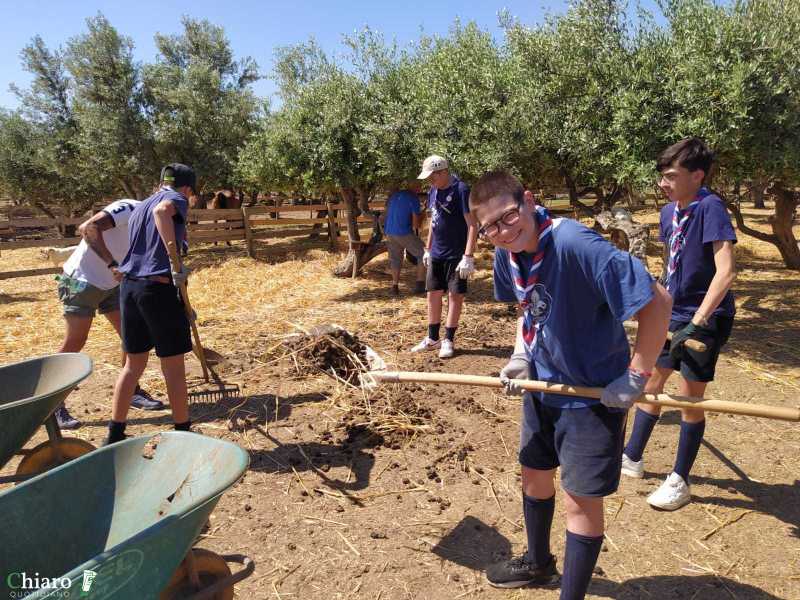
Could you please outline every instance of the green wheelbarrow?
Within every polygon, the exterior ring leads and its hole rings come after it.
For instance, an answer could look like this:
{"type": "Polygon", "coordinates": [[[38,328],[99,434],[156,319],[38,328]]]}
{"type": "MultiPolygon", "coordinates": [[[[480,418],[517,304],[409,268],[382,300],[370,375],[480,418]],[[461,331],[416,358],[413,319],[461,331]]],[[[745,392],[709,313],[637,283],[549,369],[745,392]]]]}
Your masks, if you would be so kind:
{"type": "Polygon", "coordinates": [[[53,412],[82,380],[87,378],[92,372],[92,362],[88,355],[80,353],[62,353],[27,360],[7,365],[0,366],[0,469],[16,454],[24,455],[14,475],[0,478],[0,483],[24,480],[96,449],[91,443],[81,439],[62,436],[53,412]],[[46,427],[49,439],[31,449],[22,449],[42,424],[46,427]]]}
{"type": "Polygon", "coordinates": [[[0,493],[0,530],[6,543],[0,544],[0,564],[4,569],[0,583],[0,598],[113,600],[233,599],[233,585],[254,572],[254,562],[242,555],[221,556],[192,547],[222,494],[240,478],[250,462],[247,453],[235,444],[192,433],[171,431],[150,436],[132,438],[95,451],[0,493]],[[227,562],[237,562],[243,566],[236,574],[232,574],[227,562]]]}

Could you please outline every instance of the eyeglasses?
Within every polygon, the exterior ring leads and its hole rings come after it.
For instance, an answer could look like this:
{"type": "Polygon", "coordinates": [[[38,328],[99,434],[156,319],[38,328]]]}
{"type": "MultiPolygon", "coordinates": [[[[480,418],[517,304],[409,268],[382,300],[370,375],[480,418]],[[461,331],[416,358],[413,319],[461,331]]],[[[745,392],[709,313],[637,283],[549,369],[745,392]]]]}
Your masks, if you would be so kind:
{"type": "Polygon", "coordinates": [[[500,231],[500,225],[501,223],[506,226],[514,226],[520,219],[520,212],[522,203],[518,201],[517,206],[504,212],[499,219],[490,223],[480,227],[477,234],[483,239],[487,239],[495,237],[500,231]]]}

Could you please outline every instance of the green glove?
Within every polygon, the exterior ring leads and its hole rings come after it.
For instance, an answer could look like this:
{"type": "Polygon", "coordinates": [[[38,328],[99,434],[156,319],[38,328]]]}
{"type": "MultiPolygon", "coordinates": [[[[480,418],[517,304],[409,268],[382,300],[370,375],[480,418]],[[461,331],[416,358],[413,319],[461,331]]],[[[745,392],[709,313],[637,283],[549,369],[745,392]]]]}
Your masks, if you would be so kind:
{"type": "Polygon", "coordinates": [[[691,339],[697,330],[697,326],[693,322],[689,322],[685,327],[673,333],[670,346],[670,358],[674,361],[680,360],[682,357],[684,343],[687,339],[691,339]]]}

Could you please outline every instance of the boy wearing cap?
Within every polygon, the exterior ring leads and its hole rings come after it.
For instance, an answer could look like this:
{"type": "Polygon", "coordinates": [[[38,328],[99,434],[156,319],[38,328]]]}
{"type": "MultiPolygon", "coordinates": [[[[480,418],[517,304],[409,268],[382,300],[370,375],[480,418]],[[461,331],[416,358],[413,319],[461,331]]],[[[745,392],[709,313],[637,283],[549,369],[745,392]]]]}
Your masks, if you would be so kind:
{"type": "MultiPolygon", "coordinates": [[[[673,332],[672,343],[666,343],[656,363],[656,370],[645,391],[660,394],[673,371],[679,371],[679,393],[684,396],[703,397],[708,382],[713,381],[717,359],[732,330],[735,312],[734,298],[730,289],[735,277],[735,261],[733,248],[736,238],[728,213],[721,199],[703,185],[713,162],[713,155],[704,142],[696,138],[687,138],[667,148],[658,159],[659,185],[671,202],[662,208],[660,220],[660,236],[665,245],[665,285],[674,300],[669,330],[673,332]],[[698,340],[706,344],[706,351],[698,352],[690,349],[683,343],[688,339],[698,340]]],[[[650,505],[661,510],[676,510],[690,502],[689,474],[702,441],[705,428],[704,411],[695,409],[683,409],[677,451],[673,469],[662,485],[646,499],[650,505]]],[[[631,436],[623,453],[622,474],[640,479],[644,473],[643,453],[660,413],[660,407],[642,404],[636,411],[631,436]]]]}
{"type": "Polygon", "coordinates": [[[566,543],[560,600],[584,599],[602,545],[604,528],[603,498],[618,489],[626,412],[642,392],[666,336],[671,300],[666,291],[652,279],[641,262],[611,245],[598,234],[571,219],[552,219],[515,177],[502,171],[485,174],[474,186],[470,199],[471,210],[480,226],[480,235],[496,247],[494,267],[495,298],[504,302],[518,302],[521,314],[517,322],[514,354],[500,373],[508,394],[523,394],[514,379],[530,379],[591,387],[604,387],[601,400],[539,393],[524,393],[519,459],[522,466],[523,512],[527,537],[527,553],[491,567],[485,573],[491,586],[506,588],[556,585],[559,579],[555,558],[550,551],[550,534],[555,504],[554,474],[559,466],[566,513],[566,543]],[[622,321],[635,316],[640,323],[632,357],[622,321]]]}
{"type": "Polygon", "coordinates": [[[404,250],[417,259],[416,266],[416,284],[413,293],[423,293],[425,289],[425,266],[422,260],[424,253],[424,245],[415,232],[420,226],[422,218],[419,199],[416,194],[420,186],[415,182],[406,187],[391,194],[387,201],[384,224],[384,230],[389,256],[390,267],[392,274],[392,285],[391,292],[393,296],[399,296],[399,282],[404,250]]]}
{"type": "MultiPolygon", "coordinates": [[[[129,247],[128,230],[128,221],[135,207],[141,201],[125,199],[113,202],[79,226],[79,232],[83,239],[63,266],[63,274],[58,277],[58,292],[63,308],[66,330],[59,352],[80,352],[85,344],[96,312],[105,316],[120,335],[119,283],[122,275],[118,272],[118,261],[123,260],[129,247]]],[[[164,408],[163,403],[154,399],[137,385],[131,402],[132,406],[146,410],[160,410],[164,408]]],[[[61,429],[75,429],[81,426],[80,422],[69,414],[64,403],[54,413],[61,429]]]]}
{"type": "Polygon", "coordinates": [[[119,269],[123,277],[120,293],[122,338],[127,357],[125,365],[117,380],[114,391],[112,416],[106,444],[124,440],[127,414],[135,386],[147,364],[150,350],[154,348],[160,360],[176,430],[190,431],[184,354],[192,350],[190,326],[177,288],[187,280],[188,269],[170,263],[167,245],[172,242],[177,247],[185,237],[188,197],[194,191],[196,178],[192,168],[179,163],[172,163],[162,170],[160,189],[136,207],[129,221],[130,247],[119,269]]]}
{"type": "Polygon", "coordinates": [[[426,179],[430,184],[428,207],[431,212],[431,219],[426,246],[423,256],[423,263],[427,270],[426,282],[428,310],[428,334],[421,342],[412,348],[411,353],[439,348],[439,358],[451,358],[454,353],[454,339],[467,289],[467,278],[475,271],[473,253],[477,239],[477,228],[469,207],[469,186],[449,171],[448,161],[441,156],[431,155],[425,159],[418,179],[426,179]],[[443,294],[446,289],[448,293],[448,310],[444,340],[440,340],[440,330],[443,294]]]}

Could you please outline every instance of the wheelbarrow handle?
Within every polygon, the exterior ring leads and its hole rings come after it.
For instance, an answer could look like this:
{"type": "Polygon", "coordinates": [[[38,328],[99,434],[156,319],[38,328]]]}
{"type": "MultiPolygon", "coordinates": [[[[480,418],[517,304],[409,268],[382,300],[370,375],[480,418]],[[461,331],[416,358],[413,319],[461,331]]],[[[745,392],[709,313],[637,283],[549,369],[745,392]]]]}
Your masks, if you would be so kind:
{"type": "Polygon", "coordinates": [[[230,554],[220,556],[227,562],[233,562],[243,565],[243,568],[230,576],[220,580],[198,592],[185,598],[185,600],[212,600],[217,593],[222,590],[234,585],[248,577],[254,572],[255,564],[249,557],[239,554],[230,554]]]}
{"type": "MultiPolygon", "coordinates": [[[[642,395],[636,402],[669,407],[692,409],[701,409],[706,411],[773,419],[800,422],[800,407],[786,407],[708,399],[662,394],[648,394],[642,395]]],[[[499,388],[504,387],[499,377],[478,376],[446,373],[371,371],[365,375],[366,380],[372,379],[377,382],[394,382],[439,383],[499,388]]],[[[576,396],[600,399],[603,388],[577,386],[530,380],[514,380],[522,389],[553,394],[576,396]]]]}

